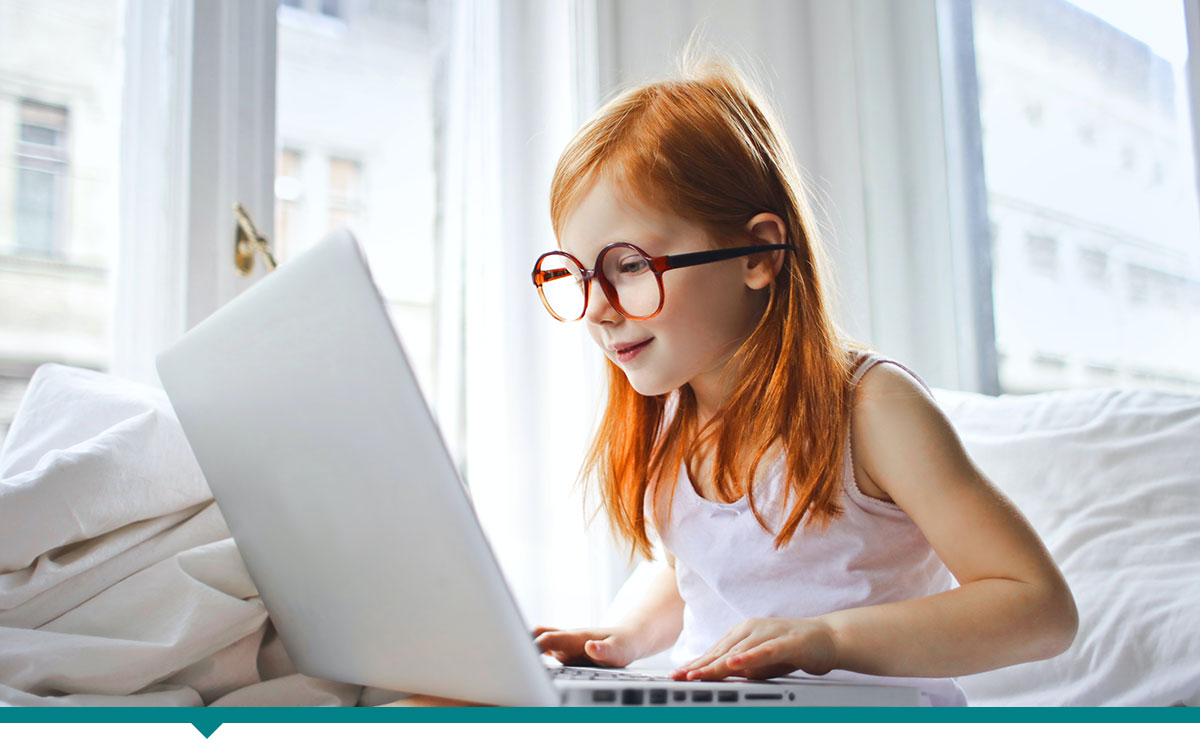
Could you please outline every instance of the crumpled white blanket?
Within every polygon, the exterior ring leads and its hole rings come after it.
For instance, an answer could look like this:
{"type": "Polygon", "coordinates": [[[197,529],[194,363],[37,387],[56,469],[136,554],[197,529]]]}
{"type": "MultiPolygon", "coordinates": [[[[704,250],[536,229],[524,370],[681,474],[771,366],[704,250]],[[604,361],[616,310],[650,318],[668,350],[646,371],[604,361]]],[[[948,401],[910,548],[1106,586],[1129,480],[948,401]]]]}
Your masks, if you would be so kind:
{"type": "Polygon", "coordinates": [[[50,364],[36,371],[0,453],[0,705],[138,705],[179,706],[374,705],[400,695],[298,674],[278,638],[163,391],[100,373],[50,364]]]}

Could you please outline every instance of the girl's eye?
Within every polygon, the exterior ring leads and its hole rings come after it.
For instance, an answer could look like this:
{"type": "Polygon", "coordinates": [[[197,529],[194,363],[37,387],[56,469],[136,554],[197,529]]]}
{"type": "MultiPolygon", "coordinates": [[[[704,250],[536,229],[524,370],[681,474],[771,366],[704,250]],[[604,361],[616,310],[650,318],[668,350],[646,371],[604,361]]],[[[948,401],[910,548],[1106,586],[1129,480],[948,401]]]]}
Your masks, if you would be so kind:
{"type": "Polygon", "coordinates": [[[624,259],[622,259],[618,267],[620,273],[624,275],[629,275],[638,274],[648,269],[648,265],[645,259],[640,256],[631,256],[624,259]]]}

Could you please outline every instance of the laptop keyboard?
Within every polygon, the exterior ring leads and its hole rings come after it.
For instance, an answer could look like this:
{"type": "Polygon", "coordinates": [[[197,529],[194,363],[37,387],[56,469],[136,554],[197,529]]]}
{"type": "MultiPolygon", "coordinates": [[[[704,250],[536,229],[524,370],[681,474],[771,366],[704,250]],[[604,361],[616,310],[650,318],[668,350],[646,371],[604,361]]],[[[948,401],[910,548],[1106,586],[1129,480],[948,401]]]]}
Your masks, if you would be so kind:
{"type": "Polygon", "coordinates": [[[575,667],[564,666],[560,667],[547,667],[552,679],[583,680],[635,680],[653,682],[673,682],[670,678],[662,676],[615,670],[607,670],[584,667],[575,667]]]}

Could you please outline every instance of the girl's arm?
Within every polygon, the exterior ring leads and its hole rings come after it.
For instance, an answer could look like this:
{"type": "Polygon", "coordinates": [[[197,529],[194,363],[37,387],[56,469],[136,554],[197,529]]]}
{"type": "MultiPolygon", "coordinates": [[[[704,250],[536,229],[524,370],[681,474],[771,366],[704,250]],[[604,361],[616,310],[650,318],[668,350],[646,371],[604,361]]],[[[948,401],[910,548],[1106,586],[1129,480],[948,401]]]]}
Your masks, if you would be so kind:
{"type": "Polygon", "coordinates": [[[801,669],[818,674],[837,668],[881,676],[957,676],[1053,657],[1072,645],[1079,618],[1069,587],[1041,540],[1018,509],[974,466],[944,414],[911,376],[895,366],[882,364],[868,371],[858,388],[853,420],[853,450],[871,480],[908,514],[961,585],[953,590],[917,599],[849,609],[806,620],[751,620],[734,628],[704,656],[679,670],[678,675],[694,679],[713,679],[728,675],[773,676],[801,669]]]}
{"type": "Polygon", "coordinates": [[[683,601],[677,590],[673,557],[667,552],[665,563],[659,563],[639,600],[610,627],[567,630],[539,627],[534,630],[535,642],[539,649],[565,664],[589,663],[618,667],[624,666],[639,658],[652,655],[669,648],[677,638],[682,628],[683,601]]]}

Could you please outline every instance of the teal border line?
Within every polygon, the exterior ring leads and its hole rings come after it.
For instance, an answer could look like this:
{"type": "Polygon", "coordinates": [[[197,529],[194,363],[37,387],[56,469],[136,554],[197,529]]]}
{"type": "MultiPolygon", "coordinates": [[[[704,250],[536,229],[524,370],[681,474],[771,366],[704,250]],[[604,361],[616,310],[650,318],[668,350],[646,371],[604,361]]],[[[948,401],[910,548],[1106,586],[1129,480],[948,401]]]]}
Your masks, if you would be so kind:
{"type": "Polygon", "coordinates": [[[442,723],[617,722],[670,723],[790,722],[809,723],[871,722],[1106,723],[1128,723],[1149,722],[1200,723],[1200,707],[1075,707],[1053,708],[1027,707],[885,708],[666,708],[424,708],[298,707],[276,708],[254,707],[200,707],[178,708],[148,707],[92,707],[82,708],[42,707],[0,708],[0,723],[166,723],[179,722],[214,728],[225,723],[442,723]]]}

